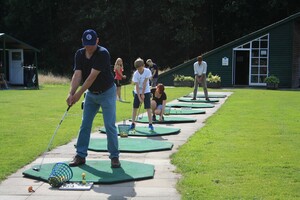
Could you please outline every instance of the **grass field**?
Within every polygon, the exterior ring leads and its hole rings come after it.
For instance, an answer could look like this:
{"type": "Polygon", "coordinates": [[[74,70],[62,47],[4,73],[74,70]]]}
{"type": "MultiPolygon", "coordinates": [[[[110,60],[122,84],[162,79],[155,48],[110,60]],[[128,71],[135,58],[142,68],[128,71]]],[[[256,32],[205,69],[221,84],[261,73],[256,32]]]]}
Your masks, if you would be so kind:
{"type": "MultiPolygon", "coordinates": [[[[67,108],[66,100],[69,89],[69,85],[58,84],[47,84],[40,86],[40,90],[0,90],[0,141],[0,145],[1,149],[0,154],[1,159],[0,176],[0,181],[18,169],[31,162],[45,151],[53,134],[67,108]]],[[[67,143],[77,136],[81,120],[81,101],[72,106],[59,129],[53,143],[53,147],[67,143]]],[[[132,107],[132,93],[133,85],[122,86],[122,97],[131,103],[123,103],[117,102],[117,121],[131,118],[132,107]],[[123,96],[126,92],[126,98],[123,96]]],[[[169,100],[187,94],[191,89],[182,88],[178,89],[166,88],[169,100]]],[[[103,126],[103,122],[102,115],[100,114],[95,117],[93,131],[96,132],[98,128],[103,126]]]]}
{"type": "Polygon", "coordinates": [[[182,194],[183,199],[296,199],[300,199],[300,102],[300,91],[281,91],[246,89],[235,89],[234,93],[213,117],[209,118],[206,122],[206,126],[194,134],[186,144],[182,146],[176,154],[172,156],[172,161],[178,168],[178,172],[182,174],[184,178],[177,185],[179,190],[182,194]]]}
{"type": "MultiPolygon", "coordinates": [[[[206,121],[206,125],[192,136],[185,145],[181,146],[178,152],[172,156],[172,162],[177,168],[177,172],[181,173],[183,177],[176,186],[182,195],[182,199],[300,199],[300,106],[299,102],[300,96],[300,91],[276,91],[261,89],[231,89],[234,93],[218,111],[206,121]]],[[[69,85],[42,85],[39,90],[6,90],[0,91],[0,135],[1,157],[0,180],[32,161],[44,151],[59,122],[67,107],[65,101],[69,89],[69,85]]],[[[62,124],[54,141],[54,146],[65,144],[77,136],[77,132],[81,121],[81,113],[80,102],[72,107],[62,124]]],[[[123,103],[117,102],[117,122],[131,117],[132,105],[132,86],[128,85],[126,89],[126,100],[131,103],[123,103]]],[[[193,88],[167,88],[168,100],[172,100],[191,92],[193,88]]],[[[93,129],[95,131],[102,126],[102,116],[97,114],[93,129]]],[[[122,95],[124,95],[125,87],[123,87],[122,95]]]]}

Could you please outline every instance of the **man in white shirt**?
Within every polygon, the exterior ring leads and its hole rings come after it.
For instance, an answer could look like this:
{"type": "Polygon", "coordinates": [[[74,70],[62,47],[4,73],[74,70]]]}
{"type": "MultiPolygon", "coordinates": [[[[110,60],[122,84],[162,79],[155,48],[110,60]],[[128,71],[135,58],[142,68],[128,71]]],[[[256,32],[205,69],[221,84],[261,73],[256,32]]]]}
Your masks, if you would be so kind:
{"type": "Polygon", "coordinates": [[[193,99],[191,100],[196,100],[198,88],[200,83],[201,83],[204,91],[206,101],[209,101],[207,88],[206,77],[207,68],[207,64],[203,59],[201,55],[197,57],[197,62],[195,62],[193,66],[194,68],[195,79],[194,84],[193,99]]]}

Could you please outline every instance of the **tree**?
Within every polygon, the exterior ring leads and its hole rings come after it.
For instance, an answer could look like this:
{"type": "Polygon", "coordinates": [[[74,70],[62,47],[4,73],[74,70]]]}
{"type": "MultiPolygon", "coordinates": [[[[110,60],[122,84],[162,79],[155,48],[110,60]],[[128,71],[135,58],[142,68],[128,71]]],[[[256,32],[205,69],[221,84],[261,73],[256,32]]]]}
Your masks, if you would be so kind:
{"type": "Polygon", "coordinates": [[[100,38],[100,44],[109,49],[113,64],[117,57],[121,57],[125,63],[126,74],[131,75],[133,68],[133,61],[138,57],[153,59],[161,68],[173,67],[199,55],[259,29],[300,11],[300,2],[289,0],[284,1],[276,0],[261,1],[257,0],[250,1],[242,0],[216,0],[212,1],[206,0],[142,0],[138,1],[132,0],[93,0],[89,1],[69,0],[60,1],[56,0],[0,0],[1,5],[0,31],[11,35],[41,50],[38,57],[40,68],[60,74],[71,74],[73,66],[73,57],[76,50],[81,47],[80,37],[85,29],[92,28],[96,30],[100,38]]]}

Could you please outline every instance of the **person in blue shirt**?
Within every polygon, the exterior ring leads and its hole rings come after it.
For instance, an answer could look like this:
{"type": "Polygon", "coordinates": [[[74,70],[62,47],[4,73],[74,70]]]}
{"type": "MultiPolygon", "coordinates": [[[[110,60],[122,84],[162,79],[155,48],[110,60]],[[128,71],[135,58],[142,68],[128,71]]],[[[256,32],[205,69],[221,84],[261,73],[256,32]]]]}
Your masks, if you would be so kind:
{"type": "Polygon", "coordinates": [[[89,144],[92,125],[94,119],[101,106],[102,109],[102,113],[107,136],[107,147],[110,154],[109,157],[111,160],[111,167],[116,168],[120,167],[118,144],[118,138],[117,129],[115,124],[116,120],[116,86],[114,82],[114,77],[110,66],[110,55],[107,49],[102,46],[98,45],[99,39],[96,32],[91,29],[87,29],[82,36],[82,40],[83,48],[77,50],[75,54],[74,67],[74,71],[71,83],[69,94],[66,101],[69,106],[74,105],[81,97],[86,90],[85,102],[83,108],[83,115],[76,147],[76,155],[73,160],[69,164],[71,167],[85,164],[88,153],[87,152],[89,144]]]}

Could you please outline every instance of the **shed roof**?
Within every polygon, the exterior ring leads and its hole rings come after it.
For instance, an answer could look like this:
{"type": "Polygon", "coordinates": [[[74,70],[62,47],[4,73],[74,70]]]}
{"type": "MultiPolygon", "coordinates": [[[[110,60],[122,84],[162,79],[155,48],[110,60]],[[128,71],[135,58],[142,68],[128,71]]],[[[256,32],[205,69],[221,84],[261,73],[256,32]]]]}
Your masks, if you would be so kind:
{"type": "Polygon", "coordinates": [[[300,17],[300,12],[298,12],[288,17],[274,23],[270,25],[264,27],[258,30],[243,36],[228,43],[223,45],[223,46],[218,47],[206,53],[206,55],[208,55],[224,49],[230,46],[234,45],[238,45],[240,42],[241,41],[248,40],[246,39],[251,38],[266,32],[272,29],[281,25],[289,22],[295,19],[300,17]]]}
{"type": "MultiPolygon", "coordinates": [[[[298,18],[300,18],[300,12],[298,12],[294,14],[289,16],[289,17],[283,19],[272,24],[264,27],[258,30],[241,37],[230,42],[205,53],[202,55],[205,57],[215,53],[232,46],[235,45],[239,44],[240,42],[248,39],[270,30],[281,25],[289,22],[298,18]]],[[[159,77],[162,77],[186,66],[186,65],[190,65],[191,63],[195,62],[197,58],[193,58],[188,61],[177,66],[166,72],[160,75],[162,76],[159,77]]]]}
{"type": "Polygon", "coordinates": [[[32,50],[38,52],[40,52],[41,51],[36,48],[31,46],[32,45],[26,44],[26,43],[19,40],[9,35],[4,33],[0,33],[0,47],[4,48],[3,46],[5,45],[5,48],[11,48],[17,49],[32,50]]]}

